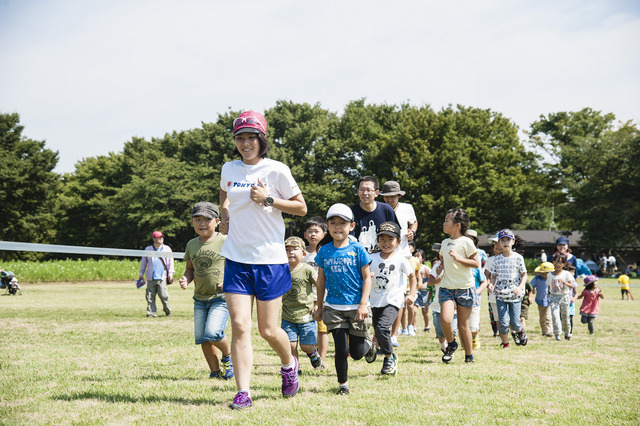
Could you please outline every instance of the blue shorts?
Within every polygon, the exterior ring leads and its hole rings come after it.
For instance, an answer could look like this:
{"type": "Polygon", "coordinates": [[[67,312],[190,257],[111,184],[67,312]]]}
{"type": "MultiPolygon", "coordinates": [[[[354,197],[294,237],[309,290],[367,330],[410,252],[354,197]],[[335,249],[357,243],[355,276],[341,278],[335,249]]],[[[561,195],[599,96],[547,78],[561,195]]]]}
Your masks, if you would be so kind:
{"type": "Polygon", "coordinates": [[[281,322],[281,327],[287,334],[290,342],[298,342],[302,345],[315,345],[317,342],[317,324],[314,320],[306,323],[292,323],[282,319],[281,322]]]}
{"type": "Polygon", "coordinates": [[[416,301],[413,303],[418,307],[425,307],[428,303],[429,294],[429,290],[424,289],[426,290],[418,290],[417,295],[416,301]]]}
{"type": "Polygon", "coordinates": [[[464,307],[471,308],[473,307],[476,294],[475,288],[461,289],[449,289],[442,287],[440,287],[438,296],[440,305],[449,300],[453,300],[457,305],[464,307]]]}
{"type": "Polygon", "coordinates": [[[194,298],[194,326],[195,344],[199,345],[205,342],[212,341],[214,342],[223,340],[225,336],[225,329],[227,325],[229,314],[226,302],[223,297],[219,297],[206,301],[201,301],[194,298]]]}
{"type": "Polygon", "coordinates": [[[223,292],[230,293],[252,295],[261,301],[269,301],[277,298],[288,292],[292,288],[291,276],[288,263],[282,264],[248,264],[236,262],[228,259],[225,262],[225,268],[223,286],[223,292]]]}
{"type": "MultiPolygon", "coordinates": [[[[441,327],[440,312],[433,312],[432,314],[433,322],[432,320],[437,337],[445,339],[445,337],[441,327]]],[[[457,332],[457,314],[454,314],[452,322],[452,326],[454,337],[456,336],[457,332]]]]}

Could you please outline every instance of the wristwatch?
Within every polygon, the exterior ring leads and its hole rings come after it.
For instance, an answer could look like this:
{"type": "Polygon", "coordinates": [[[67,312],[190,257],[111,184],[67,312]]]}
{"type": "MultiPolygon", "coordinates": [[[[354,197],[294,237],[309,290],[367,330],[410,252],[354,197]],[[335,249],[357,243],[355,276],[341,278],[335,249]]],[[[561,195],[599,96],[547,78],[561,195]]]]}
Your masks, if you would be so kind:
{"type": "Polygon", "coordinates": [[[264,206],[272,206],[274,203],[274,198],[270,196],[269,196],[265,198],[264,202],[264,206]]]}

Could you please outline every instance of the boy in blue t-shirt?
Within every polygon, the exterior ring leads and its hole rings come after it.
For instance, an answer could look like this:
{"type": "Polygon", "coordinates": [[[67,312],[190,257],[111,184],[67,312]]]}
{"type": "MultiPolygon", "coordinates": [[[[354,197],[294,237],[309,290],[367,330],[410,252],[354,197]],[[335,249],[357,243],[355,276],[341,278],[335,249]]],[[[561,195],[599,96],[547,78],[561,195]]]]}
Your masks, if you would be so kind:
{"type": "Polygon", "coordinates": [[[342,395],[349,394],[348,379],[348,355],[357,361],[364,356],[369,363],[375,361],[375,348],[369,337],[368,330],[371,325],[371,310],[368,304],[372,283],[369,265],[372,259],[361,244],[349,239],[349,233],[355,226],[353,214],[350,208],[343,204],[334,204],[327,212],[327,224],[333,243],[322,246],[315,259],[319,271],[316,284],[317,292],[315,319],[324,321],[328,331],[332,333],[335,346],[335,364],[337,376],[340,387],[337,394],[342,395]],[[325,287],[327,292],[325,301],[325,287]]]}

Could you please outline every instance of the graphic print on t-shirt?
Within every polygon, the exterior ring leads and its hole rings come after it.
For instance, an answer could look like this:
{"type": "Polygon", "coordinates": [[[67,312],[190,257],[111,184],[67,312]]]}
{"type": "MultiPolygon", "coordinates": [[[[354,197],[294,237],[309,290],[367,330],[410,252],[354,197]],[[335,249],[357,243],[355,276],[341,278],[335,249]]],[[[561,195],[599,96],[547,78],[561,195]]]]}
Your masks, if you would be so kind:
{"type": "Polygon", "coordinates": [[[380,294],[385,295],[389,293],[390,277],[395,268],[395,264],[386,264],[383,262],[378,265],[379,271],[374,271],[375,275],[375,281],[373,291],[380,294]]]}

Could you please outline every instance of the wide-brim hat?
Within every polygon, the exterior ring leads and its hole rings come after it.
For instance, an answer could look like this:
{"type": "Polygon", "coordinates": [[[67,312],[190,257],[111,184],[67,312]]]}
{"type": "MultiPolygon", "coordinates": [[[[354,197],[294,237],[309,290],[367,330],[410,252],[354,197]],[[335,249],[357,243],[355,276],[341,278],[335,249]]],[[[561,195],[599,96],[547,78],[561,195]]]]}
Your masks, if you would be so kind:
{"type": "Polygon", "coordinates": [[[542,264],[535,268],[534,272],[539,273],[545,273],[554,271],[555,269],[554,265],[550,262],[543,262],[542,264]]]}
{"type": "Polygon", "coordinates": [[[586,286],[594,282],[598,281],[598,277],[595,275],[589,275],[584,278],[584,286],[586,286]]]}
{"type": "Polygon", "coordinates": [[[402,195],[400,196],[405,195],[405,191],[400,190],[400,184],[396,181],[387,181],[382,185],[382,189],[381,190],[380,195],[385,196],[402,195]]]}

